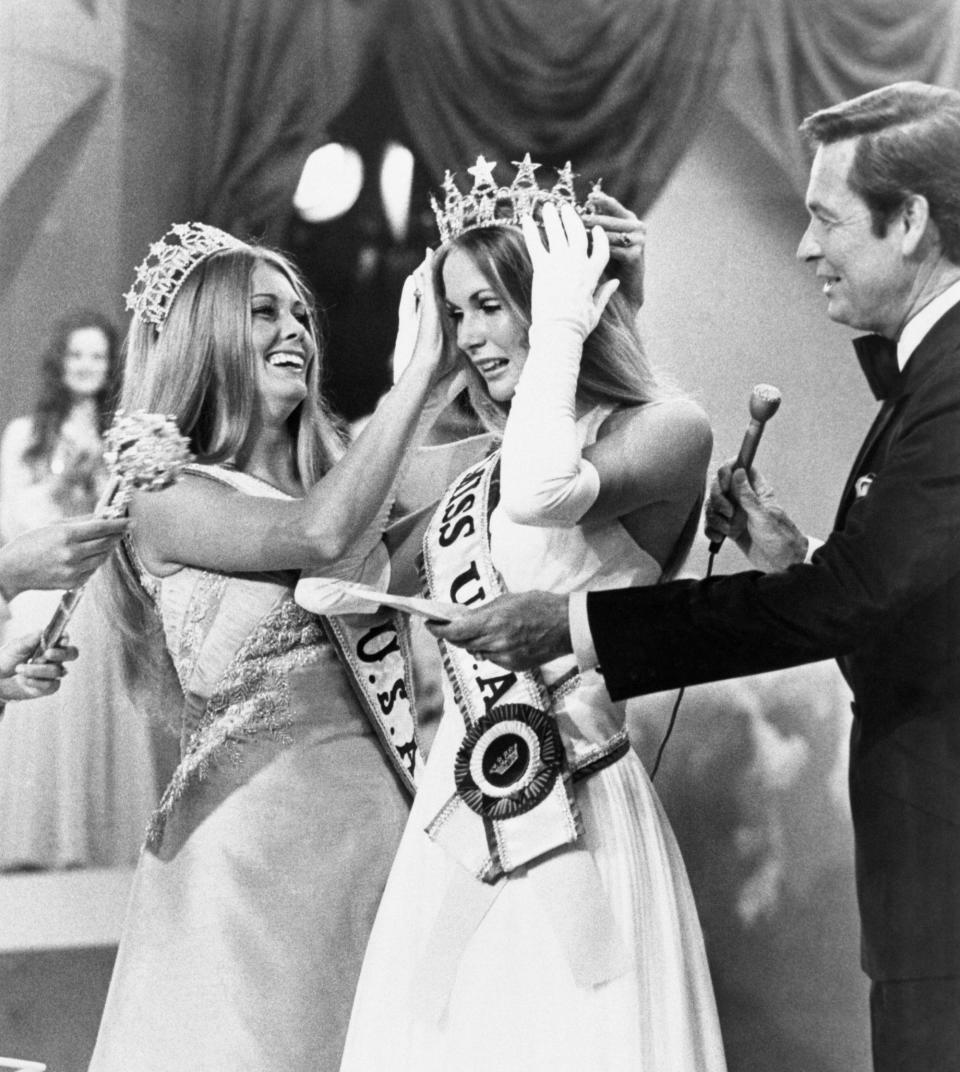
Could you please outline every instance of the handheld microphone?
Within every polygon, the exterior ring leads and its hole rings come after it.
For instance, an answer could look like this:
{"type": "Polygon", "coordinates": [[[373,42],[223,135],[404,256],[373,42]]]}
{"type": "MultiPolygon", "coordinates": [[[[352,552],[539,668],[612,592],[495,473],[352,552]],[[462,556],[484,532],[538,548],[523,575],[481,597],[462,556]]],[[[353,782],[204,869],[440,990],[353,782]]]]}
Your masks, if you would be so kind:
{"type": "MultiPolygon", "coordinates": [[[[781,402],[781,394],[777,388],[766,384],[758,384],[753,389],[749,402],[750,421],[745,432],[737,458],[733,469],[743,468],[749,472],[766,422],[776,413],[781,402]]],[[[710,554],[718,553],[723,543],[723,536],[719,539],[710,541],[709,546],[710,554]]]]}

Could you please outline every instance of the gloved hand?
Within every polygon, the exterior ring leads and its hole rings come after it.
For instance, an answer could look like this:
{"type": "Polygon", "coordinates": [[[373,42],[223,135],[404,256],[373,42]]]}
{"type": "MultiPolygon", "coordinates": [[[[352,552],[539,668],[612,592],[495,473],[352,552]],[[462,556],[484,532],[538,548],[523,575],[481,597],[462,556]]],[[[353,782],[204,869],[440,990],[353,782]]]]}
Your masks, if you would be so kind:
{"type": "Polygon", "coordinates": [[[523,218],[521,225],[533,266],[531,302],[531,331],[547,325],[562,326],[576,333],[581,343],[595,327],[608,301],[619,285],[619,280],[608,280],[601,285],[600,278],[609,260],[609,245],[603,227],[592,227],[592,249],[587,253],[587,230],[571,205],[562,205],[560,211],[550,202],[542,208],[542,222],[546,237],[546,246],[532,217],[523,218]]]}

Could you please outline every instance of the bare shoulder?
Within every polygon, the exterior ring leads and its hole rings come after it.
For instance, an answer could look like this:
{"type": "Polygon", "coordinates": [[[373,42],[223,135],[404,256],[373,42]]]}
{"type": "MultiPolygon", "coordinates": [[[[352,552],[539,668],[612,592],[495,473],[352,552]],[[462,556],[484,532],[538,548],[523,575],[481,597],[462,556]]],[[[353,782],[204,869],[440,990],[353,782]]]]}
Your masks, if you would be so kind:
{"type": "Polygon", "coordinates": [[[183,565],[229,573],[300,568],[313,564],[321,553],[333,558],[323,545],[318,553],[317,540],[305,514],[304,500],[248,492],[188,471],[171,487],[160,491],[138,493],[131,507],[134,537],[147,565],[163,570],[171,566],[183,565]]]}
{"type": "Polygon", "coordinates": [[[159,575],[169,572],[166,566],[171,563],[183,564],[189,561],[182,546],[185,534],[198,535],[215,517],[225,524],[230,512],[230,500],[238,498],[238,493],[229,487],[188,472],[181,475],[175,483],[161,490],[135,492],[127,509],[133,523],[133,534],[138,552],[149,570],[159,575]]]}
{"type": "Polygon", "coordinates": [[[683,468],[700,459],[707,465],[712,450],[713,438],[709,419],[703,408],[691,398],[677,397],[639,406],[625,407],[613,411],[600,427],[598,439],[614,438],[623,449],[656,455],[662,462],[669,462],[671,458],[683,468]]]}
{"type": "Polygon", "coordinates": [[[195,473],[185,472],[171,485],[161,490],[136,492],[130,504],[129,511],[132,518],[150,523],[173,516],[188,522],[194,512],[205,511],[237,497],[239,493],[230,487],[195,473]]]}
{"type": "Polygon", "coordinates": [[[601,425],[596,442],[584,449],[583,456],[591,461],[600,476],[600,492],[588,516],[593,519],[620,517],[638,543],[664,562],[703,491],[712,449],[712,436],[709,421],[703,409],[691,400],[678,397],[637,406],[623,407],[611,413],[601,425]]]}

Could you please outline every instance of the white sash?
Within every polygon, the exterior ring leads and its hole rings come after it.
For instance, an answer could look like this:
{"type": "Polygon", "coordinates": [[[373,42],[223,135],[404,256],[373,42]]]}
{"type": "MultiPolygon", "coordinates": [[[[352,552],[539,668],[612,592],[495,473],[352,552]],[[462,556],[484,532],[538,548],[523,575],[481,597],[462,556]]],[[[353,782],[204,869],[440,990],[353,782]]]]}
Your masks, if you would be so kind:
{"type": "MultiPolygon", "coordinates": [[[[552,850],[577,840],[583,826],[573,793],[569,766],[546,688],[538,672],[514,672],[468,654],[464,649],[441,642],[443,662],[467,731],[454,768],[457,790],[427,827],[429,836],[444,846],[472,874],[490,883],[552,850]]],[[[488,523],[491,494],[498,480],[498,455],[494,455],[467,469],[443,497],[424,537],[424,568],[431,597],[462,605],[480,604],[503,593],[504,586],[490,554],[488,523]]]]}
{"type": "MultiPolygon", "coordinates": [[[[465,735],[455,762],[456,791],[427,826],[426,833],[461,865],[453,871],[411,982],[418,1013],[430,1020],[442,1019],[463,953],[490,907],[511,881],[529,882],[564,951],[577,986],[591,989],[628,971],[629,962],[592,853],[576,843],[582,834],[582,822],[573,792],[573,776],[583,777],[617,759],[627,747],[626,734],[618,734],[571,766],[557,727],[548,691],[539,672],[511,672],[441,641],[444,665],[464,722],[465,735]]],[[[424,538],[424,577],[430,597],[464,605],[481,604],[505,591],[491,557],[488,522],[498,481],[498,456],[492,456],[464,472],[441,501],[424,538]]],[[[577,679],[565,683],[564,690],[577,687],[577,679]]]]}
{"type": "Polygon", "coordinates": [[[423,763],[417,740],[412,676],[406,674],[406,667],[410,664],[409,627],[404,615],[394,612],[387,612],[376,615],[329,616],[321,619],[347,670],[355,691],[387,755],[406,790],[413,796],[423,763]]]}

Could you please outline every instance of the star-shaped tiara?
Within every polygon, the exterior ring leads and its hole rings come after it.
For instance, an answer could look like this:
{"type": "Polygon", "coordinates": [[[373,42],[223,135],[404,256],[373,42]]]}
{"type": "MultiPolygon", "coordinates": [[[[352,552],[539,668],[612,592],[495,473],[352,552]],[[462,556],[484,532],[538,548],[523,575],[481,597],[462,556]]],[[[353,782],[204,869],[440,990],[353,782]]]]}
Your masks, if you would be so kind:
{"type": "MultiPolygon", "coordinates": [[[[534,209],[547,203],[571,205],[578,213],[584,212],[584,206],[577,203],[573,185],[574,175],[569,161],[557,173],[557,181],[551,189],[539,186],[534,173],[541,165],[532,162],[529,151],[520,162],[513,162],[518,171],[510,186],[498,186],[493,176],[496,161],[487,161],[482,155],[477,158],[476,164],[466,170],[474,177],[473,189],[467,194],[461,194],[449,170],[445,173],[443,206],[432,194],[430,200],[437,222],[441,240],[446,241],[474,228],[499,225],[518,226],[522,218],[533,213],[534,209]]],[[[600,190],[600,181],[594,184],[591,194],[600,190]]]]}
{"type": "Polygon", "coordinates": [[[136,269],[135,280],[130,290],[124,295],[126,308],[134,313],[139,320],[155,325],[159,334],[166,319],[171,304],[184,281],[194,268],[212,254],[225,250],[249,248],[244,243],[218,228],[198,222],[188,222],[173,225],[161,239],[151,245],[147,256],[136,269]]]}

